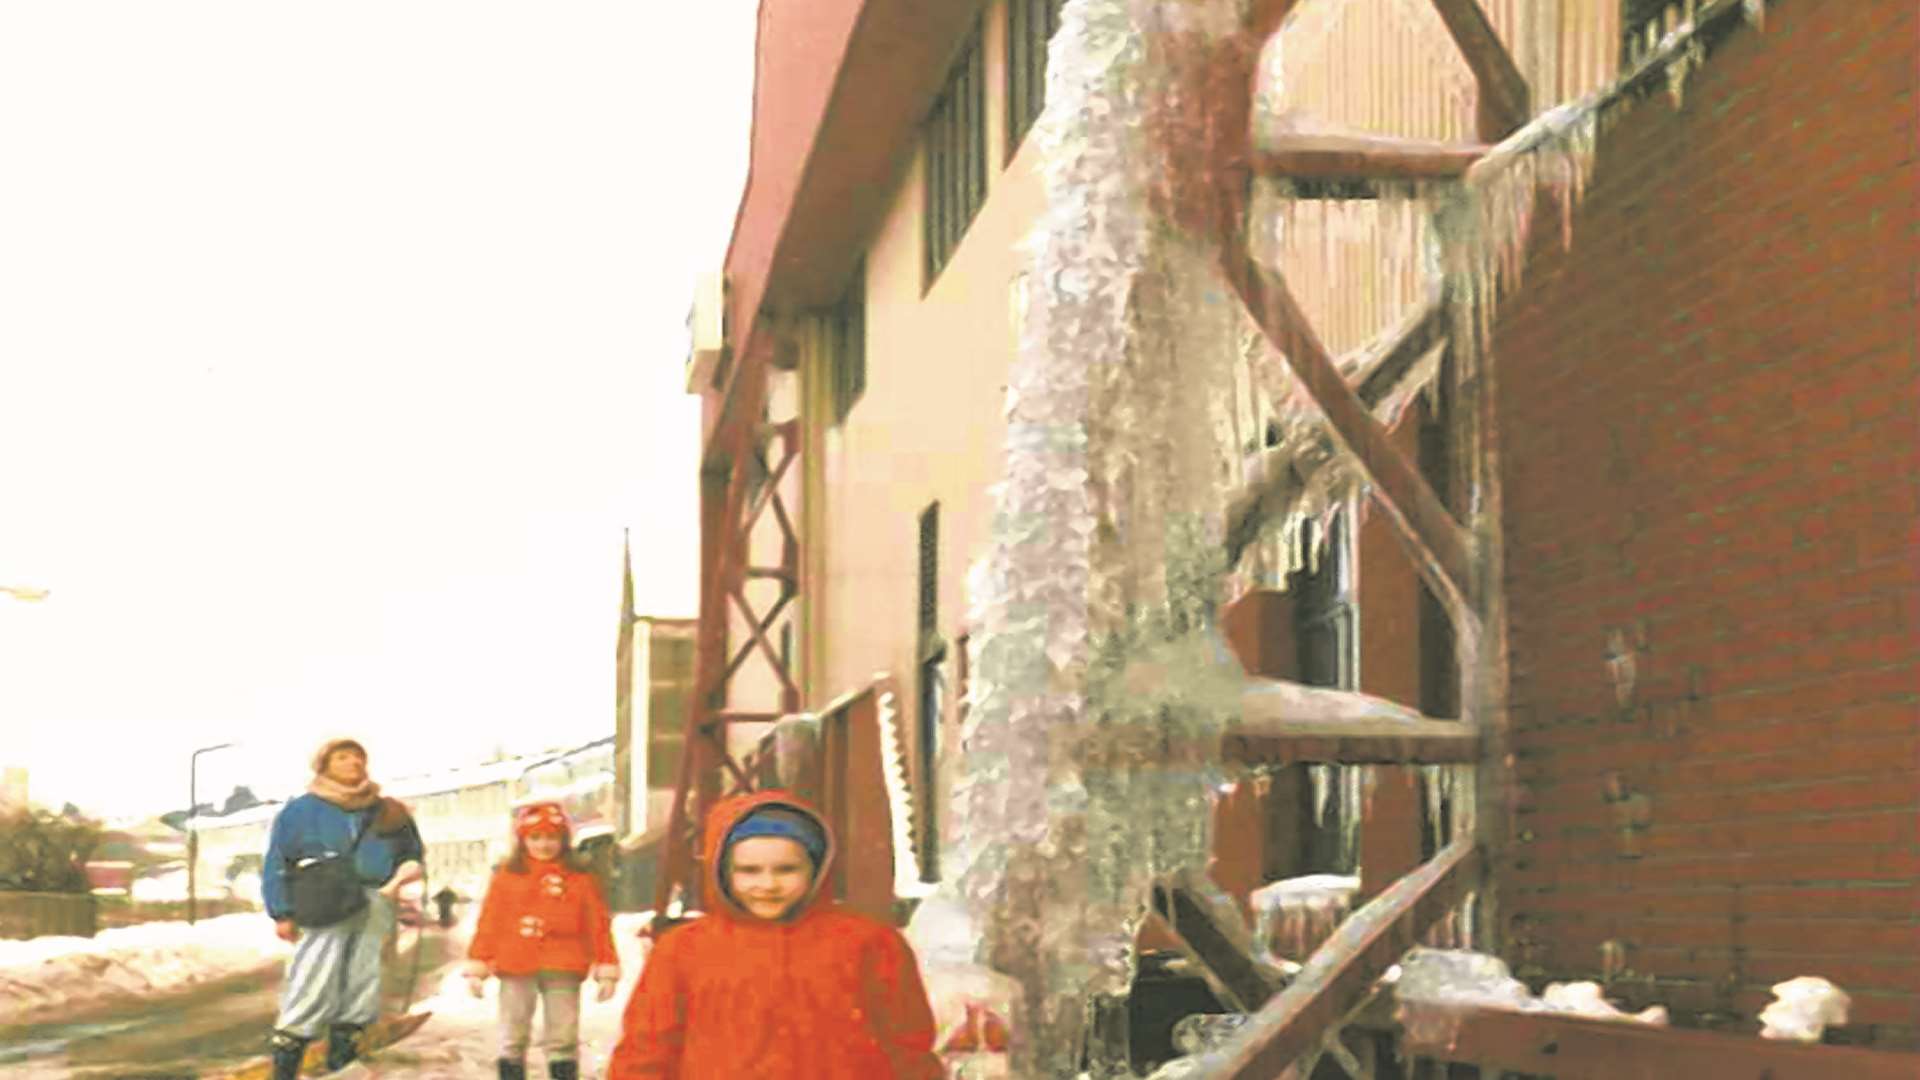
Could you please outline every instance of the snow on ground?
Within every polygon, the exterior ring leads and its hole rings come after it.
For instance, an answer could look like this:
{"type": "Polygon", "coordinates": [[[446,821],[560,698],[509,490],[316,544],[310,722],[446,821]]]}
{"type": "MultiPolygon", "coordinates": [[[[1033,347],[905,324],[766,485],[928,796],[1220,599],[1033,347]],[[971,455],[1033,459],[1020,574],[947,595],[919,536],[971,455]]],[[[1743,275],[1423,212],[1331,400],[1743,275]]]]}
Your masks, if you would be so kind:
{"type": "MultiPolygon", "coordinates": [[[[341,1075],[342,1080],[352,1077],[385,1080],[443,1080],[447,1077],[488,1075],[498,1057],[498,981],[490,978],[484,985],[484,997],[476,999],[471,994],[457,966],[444,973],[436,993],[414,1007],[434,1014],[417,1032],[341,1075]]],[[[582,1078],[603,1078],[607,1060],[619,1038],[622,1009],[637,982],[649,944],[638,936],[652,913],[624,913],[615,916],[613,933],[622,969],[622,978],[613,998],[605,1003],[594,1001],[594,983],[583,985],[580,1056],[582,1078]]],[[[540,1049],[540,1019],[536,1016],[532,1048],[528,1055],[530,1076],[545,1075],[544,1058],[540,1049]]],[[[470,931],[471,923],[463,921],[460,931],[470,931]]]]}
{"type": "MultiPolygon", "coordinates": [[[[341,1080],[444,1080],[448,1077],[489,1075],[497,1058],[497,979],[484,983],[484,997],[476,1000],[456,967],[445,973],[435,994],[414,1007],[434,1014],[417,1032],[341,1075],[341,1080]]],[[[961,914],[941,912],[936,904],[911,935],[918,952],[929,996],[934,1006],[943,1046],[969,1021],[985,1015],[969,1011],[969,1005],[990,1007],[997,1019],[1011,1015],[1018,988],[1010,979],[970,964],[971,947],[952,940],[955,932],[967,933],[961,914]]],[[[605,1076],[607,1061],[619,1039],[623,1010],[637,983],[650,943],[638,936],[651,917],[651,912],[616,914],[613,931],[623,974],[614,997],[604,1004],[592,1000],[592,984],[583,987],[580,1060],[582,1077],[594,1080],[605,1076]]],[[[972,1050],[965,1037],[954,1043],[961,1051],[946,1055],[955,1076],[986,1078],[1006,1076],[1006,1054],[972,1050]]],[[[537,1018],[533,1046],[528,1055],[530,1077],[545,1075],[537,1018]]],[[[472,924],[464,920],[456,932],[464,939],[472,924]]]]}
{"type": "Polygon", "coordinates": [[[48,936],[20,941],[0,940],[0,999],[8,1003],[7,1022],[23,1024],[70,1018],[130,1000],[149,1000],[278,964],[293,948],[275,937],[273,923],[262,913],[242,913],[209,918],[191,926],[183,922],[157,922],[106,930],[91,938],[48,936]]]}

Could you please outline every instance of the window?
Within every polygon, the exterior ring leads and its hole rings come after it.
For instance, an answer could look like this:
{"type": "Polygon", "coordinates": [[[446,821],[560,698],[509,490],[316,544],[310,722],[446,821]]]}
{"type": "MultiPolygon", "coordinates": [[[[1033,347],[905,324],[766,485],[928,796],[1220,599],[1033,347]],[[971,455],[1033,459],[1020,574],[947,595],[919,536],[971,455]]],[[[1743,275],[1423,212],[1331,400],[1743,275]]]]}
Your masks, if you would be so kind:
{"type": "Polygon", "coordinates": [[[946,648],[938,633],[938,551],[939,505],[937,501],[928,505],[919,518],[919,575],[917,692],[918,734],[916,771],[920,778],[918,807],[919,825],[918,850],[922,881],[937,881],[937,828],[934,792],[941,718],[945,701],[944,668],[946,648]]]}
{"type": "MultiPolygon", "coordinates": [[[[1308,558],[1310,569],[1293,574],[1288,589],[1295,594],[1294,625],[1300,683],[1352,691],[1358,686],[1358,607],[1355,594],[1354,543],[1351,514],[1343,511],[1332,516],[1317,559],[1308,558]]],[[[1361,769],[1347,766],[1318,765],[1307,767],[1313,780],[1302,788],[1308,803],[1303,819],[1316,825],[1303,831],[1306,873],[1351,873],[1357,868],[1361,769]]],[[[1302,530],[1301,544],[1313,545],[1320,540],[1317,525],[1302,530]]]]}
{"type": "Polygon", "coordinates": [[[1064,0],[1010,0],[1008,8],[1007,45],[1007,134],[1006,157],[1012,157],[1042,110],[1045,96],[1048,44],[1059,26],[1064,0]]]}
{"type": "Polygon", "coordinates": [[[985,198],[987,184],[983,60],[980,47],[980,27],[976,22],[925,125],[926,158],[924,215],[925,283],[930,285],[946,265],[985,198]]]}
{"type": "Polygon", "coordinates": [[[1301,530],[1301,544],[1311,546],[1324,540],[1316,561],[1309,550],[1308,565],[1314,569],[1295,573],[1288,587],[1296,596],[1295,625],[1300,681],[1306,685],[1345,689],[1357,688],[1357,608],[1353,591],[1352,554],[1346,513],[1334,514],[1325,538],[1318,537],[1319,527],[1311,525],[1301,530]]]}
{"type": "Polygon", "coordinates": [[[854,405],[864,393],[866,378],[866,342],[864,311],[865,277],[863,264],[855,267],[849,287],[830,315],[830,360],[834,423],[843,423],[854,405]]]}

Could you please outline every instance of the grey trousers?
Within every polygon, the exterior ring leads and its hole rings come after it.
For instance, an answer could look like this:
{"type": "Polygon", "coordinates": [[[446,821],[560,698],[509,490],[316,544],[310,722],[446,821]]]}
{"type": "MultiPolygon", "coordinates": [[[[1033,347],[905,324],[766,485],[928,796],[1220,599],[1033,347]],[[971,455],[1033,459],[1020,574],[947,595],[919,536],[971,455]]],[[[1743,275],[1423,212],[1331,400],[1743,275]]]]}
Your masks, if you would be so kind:
{"type": "Polygon", "coordinates": [[[304,1038],[318,1037],[333,1023],[368,1025],[378,1018],[382,952],[395,920],[394,902],[367,888],[368,905],[359,915],[331,927],[302,929],[280,995],[280,1007],[275,1029],[304,1038]]]}
{"type": "Polygon", "coordinates": [[[536,975],[500,975],[499,1003],[501,1040],[500,1058],[523,1062],[531,1040],[532,1018],[536,1003],[540,1003],[544,1015],[542,1047],[548,1062],[577,1060],[582,980],[580,976],[562,972],[542,972],[536,975]]]}

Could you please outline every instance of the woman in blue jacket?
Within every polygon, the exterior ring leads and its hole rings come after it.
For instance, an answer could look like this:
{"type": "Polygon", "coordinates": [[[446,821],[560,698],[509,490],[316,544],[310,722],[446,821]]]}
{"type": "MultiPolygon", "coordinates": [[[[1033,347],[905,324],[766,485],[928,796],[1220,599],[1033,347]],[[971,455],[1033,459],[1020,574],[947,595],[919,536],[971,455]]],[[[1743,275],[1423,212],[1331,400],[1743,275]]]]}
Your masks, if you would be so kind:
{"type": "Polygon", "coordinates": [[[394,923],[394,897],[402,886],[420,878],[423,844],[416,826],[400,801],[381,797],[379,785],[368,778],[366,750],[356,739],[333,739],[323,745],[313,761],[315,775],[306,793],[290,801],[275,818],[264,863],[263,886],[265,906],[281,938],[296,945],[280,997],[280,1007],[272,1039],[275,1080],[294,1080],[307,1045],[324,1030],[328,1033],[327,1068],[336,1071],[355,1059],[359,1033],[378,1016],[381,957],[386,938],[394,923]],[[300,925],[289,878],[298,867],[349,853],[366,903],[356,914],[326,925],[300,925]]]}

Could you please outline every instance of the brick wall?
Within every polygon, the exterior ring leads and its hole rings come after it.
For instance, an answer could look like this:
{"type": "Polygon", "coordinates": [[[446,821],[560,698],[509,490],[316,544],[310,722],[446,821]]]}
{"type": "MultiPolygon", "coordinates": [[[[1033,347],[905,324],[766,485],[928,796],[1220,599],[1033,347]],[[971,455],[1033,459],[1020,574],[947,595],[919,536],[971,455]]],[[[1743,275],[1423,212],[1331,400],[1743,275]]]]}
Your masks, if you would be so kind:
{"type": "Polygon", "coordinates": [[[1920,693],[1915,544],[1920,535],[1914,204],[1916,13],[1911,0],[1774,3],[1763,31],[1738,28],[1689,85],[1683,108],[1647,99],[1601,140],[1595,183],[1576,219],[1572,253],[1561,252],[1555,210],[1546,207],[1522,292],[1507,305],[1496,337],[1520,836],[1499,870],[1510,959],[1526,972],[1558,978],[1595,978],[1604,942],[1620,942],[1630,974],[1614,992],[1749,1032],[1772,983],[1804,973],[1829,977],[1854,996],[1847,1041],[1920,1046],[1920,693]]]}

